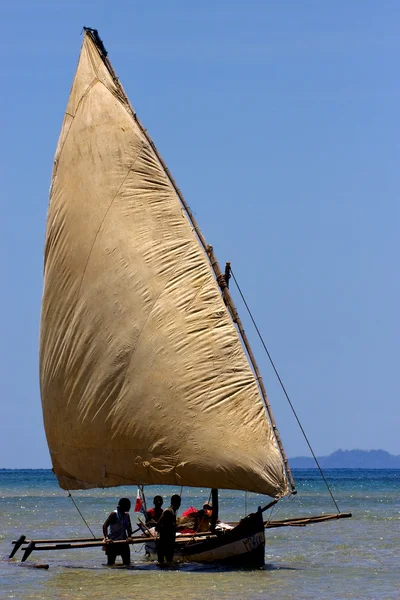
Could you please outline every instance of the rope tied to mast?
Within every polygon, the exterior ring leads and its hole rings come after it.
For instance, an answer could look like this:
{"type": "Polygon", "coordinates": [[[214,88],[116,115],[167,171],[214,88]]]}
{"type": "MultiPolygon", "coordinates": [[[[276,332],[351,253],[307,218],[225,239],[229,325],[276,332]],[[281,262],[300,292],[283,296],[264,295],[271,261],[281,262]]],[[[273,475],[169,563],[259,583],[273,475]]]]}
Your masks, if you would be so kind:
{"type": "Polygon", "coordinates": [[[224,274],[220,274],[217,278],[217,282],[219,286],[222,291],[226,288],[228,287],[226,280],[226,278],[224,274]]]}

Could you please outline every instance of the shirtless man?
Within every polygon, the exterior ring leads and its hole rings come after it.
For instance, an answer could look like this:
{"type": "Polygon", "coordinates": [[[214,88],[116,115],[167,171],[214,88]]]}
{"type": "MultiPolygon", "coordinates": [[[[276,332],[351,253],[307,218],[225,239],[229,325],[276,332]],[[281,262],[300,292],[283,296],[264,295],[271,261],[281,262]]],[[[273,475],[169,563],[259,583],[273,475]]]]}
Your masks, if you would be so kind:
{"type": "Polygon", "coordinates": [[[164,510],[156,525],[156,529],[159,534],[159,536],[156,543],[158,559],[159,564],[164,564],[165,560],[168,564],[173,561],[176,532],[176,513],[181,504],[181,499],[179,495],[175,494],[171,497],[171,503],[170,507],[164,510]]]}

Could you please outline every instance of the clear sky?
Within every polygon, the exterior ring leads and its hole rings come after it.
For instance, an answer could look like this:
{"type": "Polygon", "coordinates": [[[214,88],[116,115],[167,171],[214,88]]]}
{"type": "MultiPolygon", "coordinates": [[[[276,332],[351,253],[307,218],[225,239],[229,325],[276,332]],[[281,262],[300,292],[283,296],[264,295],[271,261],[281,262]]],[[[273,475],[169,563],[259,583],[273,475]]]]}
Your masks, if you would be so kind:
{"type": "MultiPolygon", "coordinates": [[[[0,105],[1,243],[2,292],[0,296],[1,341],[0,350],[1,386],[0,467],[50,467],[42,420],[38,376],[38,345],[45,222],[53,157],[79,53],[83,25],[98,28],[112,62],[142,122],[149,131],[196,216],[207,241],[213,245],[222,264],[229,259],[316,453],[323,456],[339,448],[385,449],[400,455],[399,360],[399,108],[400,1],[394,0],[316,1],[306,0],[201,0],[94,1],[84,0],[0,0],[0,47],[2,56],[0,105]]],[[[254,346],[288,456],[305,454],[307,449],[256,340],[254,346]]],[[[246,322],[251,338],[257,340],[246,322]]]]}

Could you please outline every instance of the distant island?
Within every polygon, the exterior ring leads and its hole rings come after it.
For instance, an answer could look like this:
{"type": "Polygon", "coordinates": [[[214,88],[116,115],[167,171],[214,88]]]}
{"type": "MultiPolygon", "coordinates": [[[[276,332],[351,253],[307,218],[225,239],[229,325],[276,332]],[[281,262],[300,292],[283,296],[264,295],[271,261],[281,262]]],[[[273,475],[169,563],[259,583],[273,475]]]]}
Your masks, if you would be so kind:
{"type": "MultiPolygon", "coordinates": [[[[338,450],[328,456],[317,457],[321,468],[349,468],[372,469],[400,469],[400,455],[392,455],[386,451],[382,450],[355,450],[338,450]]],[[[317,468],[315,461],[312,457],[297,457],[289,459],[291,468],[302,468],[306,469],[317,468]]]]}

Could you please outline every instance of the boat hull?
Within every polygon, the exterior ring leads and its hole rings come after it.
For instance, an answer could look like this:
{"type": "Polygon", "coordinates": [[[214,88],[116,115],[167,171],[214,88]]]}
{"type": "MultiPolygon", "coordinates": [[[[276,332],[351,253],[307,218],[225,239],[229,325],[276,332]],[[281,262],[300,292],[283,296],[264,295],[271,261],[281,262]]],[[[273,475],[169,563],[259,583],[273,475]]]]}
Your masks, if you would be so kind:
{"type": "MultiPolygon", "coordinates": [[[[184,545],[178,538],[175,547],[174,562],[192,562],[206,564],[219,564],[251,568],[260,568],[264,566],[265,544],[264,526],[261,510],[241,520],[237,526],[232,529],[223,531],[199,541],[188,540],[184,545]]],[[[148,542],[146,546],[146,554],[153,559],[157,558],[155,542],[148,542]]]]}

